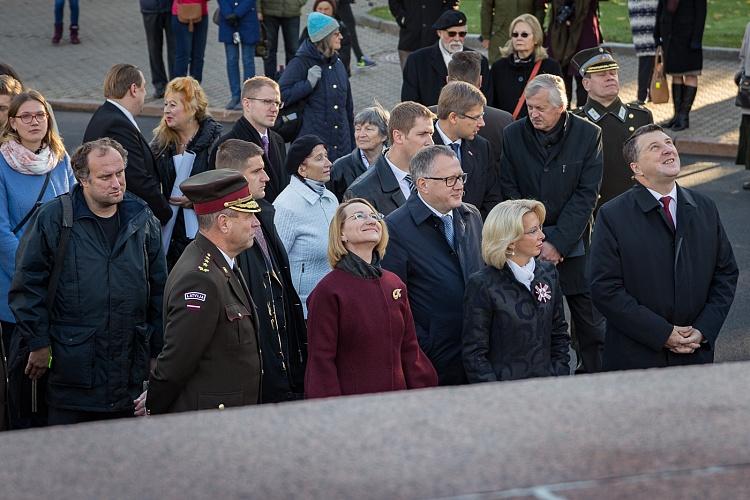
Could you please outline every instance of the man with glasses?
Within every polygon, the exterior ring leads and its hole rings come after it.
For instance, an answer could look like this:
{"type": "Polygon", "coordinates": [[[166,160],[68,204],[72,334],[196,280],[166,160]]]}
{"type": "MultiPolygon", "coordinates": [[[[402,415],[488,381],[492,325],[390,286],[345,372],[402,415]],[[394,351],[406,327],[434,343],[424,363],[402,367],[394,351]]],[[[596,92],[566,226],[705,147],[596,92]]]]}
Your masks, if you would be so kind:
{"type": "Polygon", "coordinates": [[[502,200],[501,190],[499,182],[499,165],[490,162],[492,157],[490,143],[477,133],[485,124],[483,116],[486,100],[478,88],[467,82],[450,82],[441,91],[437,109],[437,118],[433,140],[435,144],[443,144],[451,148],[457,156],[463,171],[470,175],[464,187],[465,195],[463,201],[472,204],[479,209],[484,219],[494,206],[502,200]]]}
{"type": "MultiPolygon", "coordinates": [[[[435,44],[415,51],[409,55],[403,70],[403,80],[401,92],[401,101],[411,100],[429,106],[437,104],[441,89],[445,83],[448,73],[448,65],[454,53],[471,50],[463,45],[468,32],[467,21],[465,14],[455,10],[450,10],[443,13],[433,26],[437,32],[439,39],[435,44]]],[[[486,58],[482,57],[481,69],[482,83],[482,92],[486,95],[490,88],[489,65],[486,58]]]]}
{"type": "Polygon", "coordinates": [[[438,374],[440,386],[463,384],[467,381],[461,357],[464,285],[470,275],[482,268],[481,247],[482,220],[478,209],[462,201],[468,174],[462,171],[458,158],[451,148],[443,145],[433,145],[420,150],[410,162],[410,173],[416,184],[417,192],[401,207],[386,217],[389,234],[389,245],[382,264],[384,268],[396,273],[407,286],[420,347],[430,359],[438,374]]]}
{"type": "Polygon", "coordinates": [[[272,203],[281,191],[289,184],[290,178],[284,167],[286,159],[286,150],[283,138],[271,129],[275,122],[282,105],[279,86],[277,82],[265,76],[257,76],[249,79],[244,82],[242,93],[242,117],[236,122],[231,130],[220,138],[213,147],[209,160],[209,168],[216,168],[216,158],[218,149],[221,144],[230,139],[239,139],[256,144],[263,149],[263,160],[269,180],[265,190],[265,200],[272,203]]]}

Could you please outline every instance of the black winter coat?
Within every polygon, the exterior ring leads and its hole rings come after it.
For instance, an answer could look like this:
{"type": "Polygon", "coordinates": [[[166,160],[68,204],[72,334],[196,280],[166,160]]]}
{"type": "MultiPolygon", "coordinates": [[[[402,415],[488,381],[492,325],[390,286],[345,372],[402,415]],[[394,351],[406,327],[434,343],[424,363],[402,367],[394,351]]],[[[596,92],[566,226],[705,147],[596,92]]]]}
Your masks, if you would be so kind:
{"type": "Polygon", "coordinates": [[[336,160],[332,167],[330,180],[327,184],[327,188],[334,193],[339,201],[343,201],[345,193],[350,185],[362,174],[368,169],[362,161],[360,148],[355,148],[351,153],[336,160]]]}
{"type": "MultiPolygon", "coordinates": [[[[210,117],[206,117],[200,124],[199,130],[187,146],[186,150],[196,154],[190,176],[212,169],[209,163],[209,155],[211,147],[221,134],[222,125],[210,117]]],[[[176,152],[174,143],[161,148],[152,140],[151,147],[156,159],[157,167],[162,183],[162,191],[168,198],[174,186],[176,175],[173,158],[176,152]]],[[[171,269],[191,240],[186,236],[182,208],[178,212],[168,251],[166,256],[168,268],[171,269]]]]}
{"type": "Polygon", "coordinates": [[[570,374],[568,352],[570,341],[564,314],[563,301],[556,268],[551,262],[537,260],[530,291],[517,280],[507,263],[502,269],[489,266],[472,275],[467,283],[464,300],[463,347],[463,362],[470,383],[509,380],[570,374]]]}
{"type": "MultiPolygon", "coordinates": [[[[512,114],[529,80],[535,61],[528,61],[514,62],[512,54],[496,61],[490,70],[491,88],[487,97],[494,107],[504,110],[512,114]]],[[[558,62],[553,59],[547,58],[542,61],[538,74],[552,74],[562,77],[562,71],[558,62]]],[[[528,112],[524,102],[517,119],[527,116],[528,112]]]]}
{"type": "Polygon", "coordinates": [[[590,241],[590,231],[603,173],[603,154],[600,128],[586,120],[568,113],[563,114],[565,120],[561,138],[547,147],[548,155],[542,154],[542,148],[528,117],[510,124],[504,131],[503,156],[501,167],[501,185],[504,199],[535,199],[541,201],[546,207],[545,229],[546,241],[550,242],[565,259],[558,267],[562,290],[565,295],[588,292],[588,283],[585,277],[586,255],[590,241]]]}
{"type": "Polygon", "coordinates": [[[162,300],[166,277],[166,268],[161,243],[161,226],[144,201],[127,192],[118,209],[120,228],[113,249],[86,203],[79,185],[72,190],[74,221],[54,302],[49,314],[45,303],[48,283],[61,233],[62,203],[58,197],[40,208],[32,226],[25,231],[17,256],[16,273],[9,296],[11,308],[17,321],[17,330],[27,341],[31,351],[51,346],[52,362],[47,387],[47,400],[50,406],[80,411],[117,412],[133,409],[133,401],[143,391],[142,382],[148,379],[149,358],[156,358],[162,347],[162,300]]]}
{"type": "Polygon", "coordinates": [[[431,27],[443,12],[455,8],[458,4],[459,0],[389,0],[389,9],[400,28],[398,50],[413,51],[433,44],[437,39],[436,30],[431,27]]]}
{"type": "Polygon", "coordinates": [[[670,75],[702,70],[703,62],[702,42],[707,13],[707,0],[680,0],[675,13],[668,12],[666,0],[659,0],[654,35],[656,44],[663,47],[665,62],[665,72],[670,75]]]}

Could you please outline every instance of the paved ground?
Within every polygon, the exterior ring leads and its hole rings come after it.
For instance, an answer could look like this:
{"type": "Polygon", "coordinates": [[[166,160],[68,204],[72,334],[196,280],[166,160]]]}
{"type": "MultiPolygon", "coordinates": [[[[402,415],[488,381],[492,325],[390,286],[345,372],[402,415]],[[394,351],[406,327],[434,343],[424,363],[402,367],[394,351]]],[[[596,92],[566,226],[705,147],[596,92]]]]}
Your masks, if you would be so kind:
{"type": "MultiPolygon", "coordinates": [[[[81,46],[72,46],[65,39],[60,46],[52,46],[50,40],[52,29],[52,7],[49,2],[18,0],[4,0],[0,20],[0,46],[2,50],[2,60],[14,66],[28,84],[40,90],[50,99],[59,102],[96,103],[102,100],[101,82],[106,71],[114,62],[132,62],[149,72],[144,32],[137,2],[118,0],[81,0],[81,46]]],[[[699,145],[714,142],[736,144],[738,139],[739,110],[733,106],[735,87],[732,79],[738,63],[733,60],[707,57],[690,129],[679,134],[679,138],[699,141],[699,145]]],[[[360,25],[358,32],[363,50],[374,57],[378,64],[375,68],[354,69],[351,80],[356,108],[362,108],[376,100],[388,108],[399,102],[401,77],[396,50],[397,37],[389,33],[360,25]]],[[[217,42],[217,26],[210,24],[203,85],[207,92],[211,106],[220,109],[229,99],[223,46],[217,42]]],[[[619,58],[622,69],[623,96],[627,101],[635,97],[636,57],[622,54],[619,58]]],[[[355,13],[363,23],[368,22],[362,17],[374,5],[385,5],[387,0],[358,1],[354,5],[355,13]]],[[[657,120],[668,118],[671,114],[671,104],[650,106],[657,120]]],[[[262,72],[261,60],[256,59],[256,70],[262,72]]],[[[711,153],[707,148],[700,148],[694,153],[711,153]]]]}

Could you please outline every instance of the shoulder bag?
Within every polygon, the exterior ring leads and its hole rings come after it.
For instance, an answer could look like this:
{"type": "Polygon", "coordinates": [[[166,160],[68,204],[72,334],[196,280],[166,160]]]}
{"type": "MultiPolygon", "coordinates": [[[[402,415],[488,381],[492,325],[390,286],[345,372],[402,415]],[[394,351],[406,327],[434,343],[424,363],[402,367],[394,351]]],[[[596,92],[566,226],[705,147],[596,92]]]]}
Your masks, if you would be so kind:
{"type": "Polygon", "coordinates": [[[662,46],[657,46],[656,51],[654,65],[650,86],[649,95],[653,104],[660,104],[669,102],[670,97],[667,79],[664,72],[664,56],[662,46]]]}
{"type": "MultiPolygon", "coordinates": [[[[524,104],[526,99],[525,96],[525,86],[519,98],[516,106],[512,114],[513,120],[517,119],[524,104]]],[[[538,73],[541,66],[542,60],[540,59],[535,63],[528,79],[527,84],[536,77],[538,73]]]]}
{"type": "Polygon", "coordinates": [[[202,20],[202,3],[188,3],[190,4],[183,3],[178,0],[177,6],[178,14],[177,12],[178,22],[189,25],[189,31],[193,32],[195,22],[198,23],[202,20]]]}

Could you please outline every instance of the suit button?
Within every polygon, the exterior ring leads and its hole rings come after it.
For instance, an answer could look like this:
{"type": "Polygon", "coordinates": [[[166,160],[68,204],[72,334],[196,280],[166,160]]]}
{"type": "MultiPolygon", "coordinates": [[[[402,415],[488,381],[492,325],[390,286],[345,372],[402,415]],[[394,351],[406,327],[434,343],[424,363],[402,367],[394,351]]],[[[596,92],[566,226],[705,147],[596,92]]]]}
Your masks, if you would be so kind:
{"type": "Polygon", "coordinates": [[[225,405],[222,403],[218,405],[218,409],[220,410],[224,410],[225,409],[225,405]]]}
{"type": "Polygon", "coordinates": [[[334,129],[338,129],[338,125],[334,125],[334,129]]]}
{"type": "Polygon", "coordinates": [[[334,105],[333,108],[335,110],[337,110],[338,109],[338,105],[334,105]]]}

